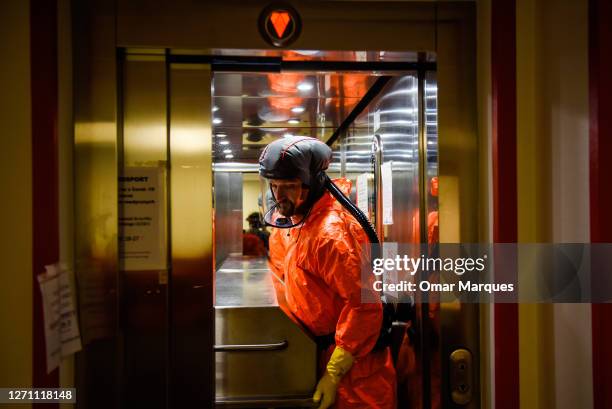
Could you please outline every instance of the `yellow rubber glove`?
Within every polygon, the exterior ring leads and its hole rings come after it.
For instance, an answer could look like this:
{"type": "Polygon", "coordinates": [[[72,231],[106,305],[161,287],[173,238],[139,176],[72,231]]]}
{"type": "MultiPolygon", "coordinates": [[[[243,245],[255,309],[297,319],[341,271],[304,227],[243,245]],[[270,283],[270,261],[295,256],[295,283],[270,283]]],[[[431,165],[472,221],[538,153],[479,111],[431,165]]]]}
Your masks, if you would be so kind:
{"type": "Polygon", "coordinates": [[[326,409],[334,404],[338,385],[342,377],[349,371],[353,364],[354,358],[349,352],[339,347],[336,347],[333,352],[327,365],[325,373],[319,381],[316,387],[313,399],[315,403],[320,403],[317,409],[326,409]]]}

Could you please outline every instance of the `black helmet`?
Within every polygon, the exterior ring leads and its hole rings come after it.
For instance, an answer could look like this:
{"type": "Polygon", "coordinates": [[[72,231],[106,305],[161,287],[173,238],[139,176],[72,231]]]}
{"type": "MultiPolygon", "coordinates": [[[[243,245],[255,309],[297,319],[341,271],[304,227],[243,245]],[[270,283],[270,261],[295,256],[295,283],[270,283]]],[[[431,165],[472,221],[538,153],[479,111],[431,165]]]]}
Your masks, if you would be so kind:
{"type": "Polygon", "coordinates": [[[299,136],[293,136],[279,139],[266,146],[259,159],[259,172],[262,177],[269,179],[289,179],[298,178],[306,185],[311,188],[315,187],[319,183],[322,187],[324,176],[324,172],[328,167],[332,156],[332,152],[331,148],[321,141],[315,138],[299,136]]]}
{"type": "MultiPolygon", "coordinates": [[[[266,146],[259,159],[259,175],[266,179],[290,179],[299,178],[303,184],[309,188],[309,194],[305,205],[310,208],[323,194],[326,175],[325,171],[328,167],[332,157],[332,149],[323,142],[315,138],[300,136],[292,136],[279,139],[266,146]]],[[[279,223],[270,223],[272,212],[267,212],[264,218],[267,224],[280,227],[279,223]]]]}
{"type": "Polygon", "coordinates": [[[259,212],[252,212],[246,219],[246,221],[251,222],[259,222],[261,221],[261,217],[259,212]]]}

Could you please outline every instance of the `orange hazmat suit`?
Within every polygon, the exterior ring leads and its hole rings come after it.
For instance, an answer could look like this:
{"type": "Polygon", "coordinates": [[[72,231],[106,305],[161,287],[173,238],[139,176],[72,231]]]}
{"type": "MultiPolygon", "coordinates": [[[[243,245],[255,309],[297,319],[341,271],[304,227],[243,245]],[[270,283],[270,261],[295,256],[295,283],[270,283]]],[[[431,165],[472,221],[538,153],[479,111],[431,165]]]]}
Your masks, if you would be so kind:
{"type": "MultiPolygon", "coordinates": [[[[335,343],[320,354],[319,370],[323,372],[336,346],[347,351],[356,359],[350,370],[341,379],[338,385],[335,408],[376,408],[395,409],[396,385],[395,372],[389,347],[382,350],[372,351],[380,332],[382,317],[382,303],[361,303],[362,290],[375,292],[372,287],[373,275],[368,273],[368,282],[361,279],[362,267],[369,268],[369,261],[361,246],[368,241],[363,229],[350,213],[327,192],[313,205],[304,224],[288,229],[273,229],[270,238],[270,266],[274,274],[274,283],[280,305],[292,314],[316,336],[321,336],[335,333],[335,343]]],[[[343,179],[334,181],[346,195],[350,190],[350,181],[343,179]]]]}

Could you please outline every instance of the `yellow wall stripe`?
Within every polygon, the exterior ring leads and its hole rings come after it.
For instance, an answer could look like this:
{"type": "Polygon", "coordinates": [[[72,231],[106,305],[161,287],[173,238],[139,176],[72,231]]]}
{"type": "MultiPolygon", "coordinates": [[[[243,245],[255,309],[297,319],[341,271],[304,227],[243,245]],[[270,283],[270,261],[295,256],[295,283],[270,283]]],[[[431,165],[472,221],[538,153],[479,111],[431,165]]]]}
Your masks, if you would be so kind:
{"type": "MultiPolygon", "coordinates": [[[[540,88],[539,42],[540,38],[538,13],[542,5],[540,0],[516,0],[517,96],[517,165],[518,241],[523,243],[551,241],[550,212],[551,207],[550,178],[551,161],[550,152],[550,133],[541,130],[539,112],[542,100],[540,88]]],[[[519,304],[519,352],[520,408],[541,409],[554,407],[554,351],[554,332],[552,327],[553,315],[552,305],[538,304],[519,304]]],[[[520,274],[530,280],[535,279],[539,272],[535,266],[520,265],[522,273],[529,270],[530,274],[520,274]]]]}

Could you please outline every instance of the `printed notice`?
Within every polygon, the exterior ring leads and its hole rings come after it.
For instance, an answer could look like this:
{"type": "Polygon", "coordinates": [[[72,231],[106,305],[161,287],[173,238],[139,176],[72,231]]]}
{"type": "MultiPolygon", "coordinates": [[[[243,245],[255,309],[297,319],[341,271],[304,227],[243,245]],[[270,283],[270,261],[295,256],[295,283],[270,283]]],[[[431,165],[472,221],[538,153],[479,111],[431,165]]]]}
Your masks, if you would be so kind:
{"type": "Polygon", "coordinates": [[[119,238],[121,267],[125,271],[162,270],[167,268],[165,238],[165,205],[163,167],[127,167],[119,179],[119,200],[121,212],[119,220],[120,234],[119,238]]]}
{"type": "Polygon", "coordinates": [[[383,212],[383,225],[393,225],[393,210],[392,201],[393,197],[392,190],[392,162],[390,161],[385,163],[381,167],[382,190],[383,198],[382,196],[383,212]]]}
{"type": "Polygon", "coordinates": [[[71,270],[62,265],[54,264],[45,267],[47,272],[37,276],[39,282],[42,298],[47,360],[47,374],[58,367],[62,358],[81,350],[81,340],[75,306],[73,282],[71,278],[71,270]]]}
{"type": "Polygon", "coordinates": [[[369,218],[370,217],[369,210],[368,180],[368,173],[364,173],[357,176],[357,205],[360,210],[369,218]]]}

